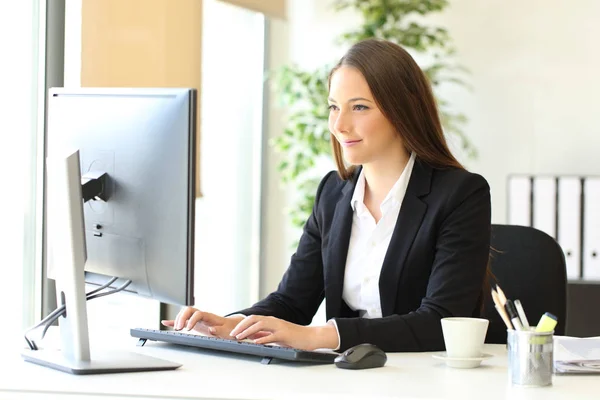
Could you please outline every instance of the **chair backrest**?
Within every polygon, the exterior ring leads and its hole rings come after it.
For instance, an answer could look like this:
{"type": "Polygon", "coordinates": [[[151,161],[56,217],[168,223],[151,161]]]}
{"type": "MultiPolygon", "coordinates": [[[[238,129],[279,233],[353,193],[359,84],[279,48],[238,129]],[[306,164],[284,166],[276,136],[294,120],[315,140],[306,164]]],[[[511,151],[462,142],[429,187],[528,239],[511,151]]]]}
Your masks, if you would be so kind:
{"type": "MultiPolygon", "coordinates": [[[[555,330],[555,334],[564,335],[566,324],[566,293],[567,289],[566,266],[564,254],[559,244],[550,236],[543,232],[531,227],[508,225],[492,225],[491,246],[491,269],[507,298],[521,301],[530,325],[537,325],[540,318],[545,312],[549,312],[558,317],[558,324],[555,330]]],[[[490,322],[486,339],[486,343],[506,343],[506,327],[496,310],[489,295],[485,305],[484,315],[490,322]]]]}

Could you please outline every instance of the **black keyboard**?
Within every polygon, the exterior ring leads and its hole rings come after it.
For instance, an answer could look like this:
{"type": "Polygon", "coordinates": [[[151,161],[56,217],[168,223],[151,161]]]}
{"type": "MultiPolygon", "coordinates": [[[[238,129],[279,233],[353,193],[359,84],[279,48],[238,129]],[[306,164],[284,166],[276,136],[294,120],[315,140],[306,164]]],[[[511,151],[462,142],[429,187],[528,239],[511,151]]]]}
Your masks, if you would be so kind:
{"type": "Polygon", "coordinates": [[[170,343],[194,347],[238,353],[263,357],[267,359],[279,359],[303,362],[324,363],[332,363],[338,354],[334,353],[302,350],[292,348],[277,346],[257,344],[249,342],[239,341],[199,335],[174,331],[166,331],[137,328],[130,331],[131,336],[136,338],[170,343]]]}

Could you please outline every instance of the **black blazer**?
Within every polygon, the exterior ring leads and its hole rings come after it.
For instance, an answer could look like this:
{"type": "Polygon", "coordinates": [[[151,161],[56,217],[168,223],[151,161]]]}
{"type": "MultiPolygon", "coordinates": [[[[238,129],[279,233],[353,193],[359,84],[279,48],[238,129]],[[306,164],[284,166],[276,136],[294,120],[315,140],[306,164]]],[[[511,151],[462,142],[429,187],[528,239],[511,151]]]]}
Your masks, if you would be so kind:
{"type": "Polygon", "coordinates": [[[353,212],[350,204],[359,171],[348,181],[342,181],[334,170],[326,175],[319,185],[312,214],[307,221],[296,252],[276,291],[250,308],[238,312],[247,315],[270,315],[295,323],[305,325],[310,323],[324,297],[327,319],[335,318],[340,336],[340,351],[361,343],[372,343],[387,351],[432,351],[444,349],[440,318],[452,316],[478,316],[490,245],[491,216],[490,193],[487,181],[479,175],[459,169],[434,169],[417,158],[382,267],[379,283],[382,318],[371,319],[361,318],[342,299],[342,287],[353,217],[353,212]]]}

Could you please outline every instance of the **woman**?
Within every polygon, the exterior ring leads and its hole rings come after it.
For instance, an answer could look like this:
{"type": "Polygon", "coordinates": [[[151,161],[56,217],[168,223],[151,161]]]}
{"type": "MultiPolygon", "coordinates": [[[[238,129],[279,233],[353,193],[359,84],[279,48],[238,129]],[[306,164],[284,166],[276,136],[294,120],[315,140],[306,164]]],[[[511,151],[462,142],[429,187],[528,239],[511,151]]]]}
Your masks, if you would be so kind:
{"type": "Polygon", "coordinates": [[[444,349],[440,318],[452,316],[478,316],[483,299],[490,241],[490,188],[483,177],[467,172],[450,152],[444,138],[435,102],[426,77],[408,53],[393,43],[371,39],[355,44],[331,72],[329,79],[329,126],[338,171],[325,176],[319,186],[313,211],[306,224],[296,252],[277,290],[255,305],[236,314],[223,317],[189,307],[182,310],[174,321],[163,321],[164,325],[207,332],[223,338],[254,339],[256,343],[277,343],[301,349],[331,348],[341,351],[361,343],[372,343],[387,351],[431,351],[444,349]],[[326,301],[327,325],[307,327],[324,297],[326,301]]]}

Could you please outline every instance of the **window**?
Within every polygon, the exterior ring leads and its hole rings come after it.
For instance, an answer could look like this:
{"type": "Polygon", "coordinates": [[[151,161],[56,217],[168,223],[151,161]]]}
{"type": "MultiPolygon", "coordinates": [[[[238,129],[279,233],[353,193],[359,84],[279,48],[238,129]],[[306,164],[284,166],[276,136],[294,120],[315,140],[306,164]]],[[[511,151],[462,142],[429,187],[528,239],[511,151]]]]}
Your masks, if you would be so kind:
{"type": "Polygon", "coordinates": [[[36,212],[37,206],[37,143],[39,123],[38,107],[42,98],[38,96],[40,85],[39,75],[41,58],[39,53],[40,11],[44,6],[44,1],[27,0],[16,2],[4,2],[0,4],[0,48],[2,52],[2,65],[0,76],[0,86],[4,89],[0,105],[0,129],[3,133],[0,140],[0,181],[3,188],[0,203],[0,219],[2,226],[0,252],[1,256],[0,267],[4,284],[0,294],[0,304],[10,305],[9,312],[11,326],[19,329],[0,331],[0,341],[21,335],[21,329],[32,324],[36,315],[36,306],[39,302],[39,279],[35,279],[36,275],[35,266],[39,259],[36,212]]]}

